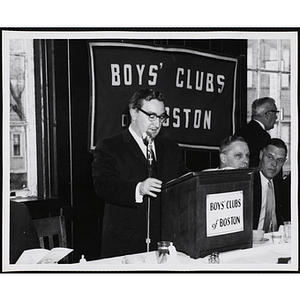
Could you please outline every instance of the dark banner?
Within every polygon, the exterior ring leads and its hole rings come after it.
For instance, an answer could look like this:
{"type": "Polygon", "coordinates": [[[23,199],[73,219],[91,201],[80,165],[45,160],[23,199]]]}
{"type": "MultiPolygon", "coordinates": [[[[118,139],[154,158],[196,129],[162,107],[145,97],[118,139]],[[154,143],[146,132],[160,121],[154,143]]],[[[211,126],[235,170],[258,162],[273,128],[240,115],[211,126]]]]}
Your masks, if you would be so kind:
{"type": "Polygon", "coordinates": [[[182,146],[194,148],[214,148],[218,147],[222,139],[234,132],[234,119],[237,59],[180,48],[166,48],[135,44],[100,42],[89,42],[91,69],[91,95],[90,118],[91,131],[89,148],[93,150],[98,140],[120,132],[129,125],[130,121],[128,106],[129,99],[136,91],[142,88],[151,88],[164,94],[166,109],[170,117],[163,127],[160,134],[167,136],[177,142],[182,146]]]}

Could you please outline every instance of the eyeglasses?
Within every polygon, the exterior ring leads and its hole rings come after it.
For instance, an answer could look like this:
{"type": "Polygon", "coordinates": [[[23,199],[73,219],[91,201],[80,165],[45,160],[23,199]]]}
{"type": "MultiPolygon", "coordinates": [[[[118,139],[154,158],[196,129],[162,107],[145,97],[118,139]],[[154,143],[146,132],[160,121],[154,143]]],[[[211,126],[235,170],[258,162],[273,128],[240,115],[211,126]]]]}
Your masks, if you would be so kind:
{"type": "Polygon", "coordinates": [[[273,156],[269,154],[269,155],[266,156],[269,161],[271,162],[276,161],[276,163],[280,164],[281,165],[285,163],[286,159],[287,158],[281,158],[275,159],[274,156],[273,156]]]}
{"type": "Polygon", "coordinates": [[[163,113],[163,114],[159,116],[154,113],[151,113],[151,114],[147,112],[140,108],[137,108],[138,110],[142,112],[146,115],[147,115],[150,122],[155,122],[158,117],[160,119],[158,120],[162,123],[166,121],[169,117],[167,113],[163,113]]]}
{"type": "Polygon", "coordinates": [[[272,112],[276,113],[276,114],[280,112],[281,111],[273,110],[267,110],[269,111],[265,112],[265,115],[270,112],[272,112]]]}

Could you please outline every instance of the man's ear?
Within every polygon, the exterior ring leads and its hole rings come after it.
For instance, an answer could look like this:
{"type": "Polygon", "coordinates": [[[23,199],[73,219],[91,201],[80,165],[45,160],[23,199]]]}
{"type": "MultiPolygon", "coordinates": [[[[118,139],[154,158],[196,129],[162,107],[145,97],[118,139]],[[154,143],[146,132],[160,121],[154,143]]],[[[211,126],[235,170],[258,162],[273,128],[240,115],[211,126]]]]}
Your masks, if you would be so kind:
{"type": "Polygon", "coordinates": [[[220,160],[224,165],[226,163],[227,157],[224,153],[220,153],[220,160]]]}
{"type": "Polygon", "coordinates": [[[263,154],[263,150],[260,150],[259,155],[259,159],[261,162],[263,154]]]}
{"type": "Polygon", "coordinates": [[[130,109],[130,114],[132,121],[135,121],[136,120],[137,110],[135,109],[130,109]]]}
{"type": "Polygon", "coordinates": [[[270,118],[270,112],[268,112],[264,114],[264,118],[267,120],[271,119],[270,118]]]}

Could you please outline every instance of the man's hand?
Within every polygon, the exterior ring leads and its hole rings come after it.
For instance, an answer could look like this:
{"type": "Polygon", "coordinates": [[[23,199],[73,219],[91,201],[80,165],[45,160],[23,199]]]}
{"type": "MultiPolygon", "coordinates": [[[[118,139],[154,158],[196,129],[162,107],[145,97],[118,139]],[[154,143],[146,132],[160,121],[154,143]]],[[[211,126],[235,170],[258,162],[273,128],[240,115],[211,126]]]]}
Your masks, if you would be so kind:
{"type": "Polygon", "coordinates": [[[147,178],[145,181],[141,182],[140,188],[139,191],[142,196],[144,195],[148,195],[152,197],[156,197],[158,196],[154,193],[161,193],[162,181],[154,178],[147,178]]]}

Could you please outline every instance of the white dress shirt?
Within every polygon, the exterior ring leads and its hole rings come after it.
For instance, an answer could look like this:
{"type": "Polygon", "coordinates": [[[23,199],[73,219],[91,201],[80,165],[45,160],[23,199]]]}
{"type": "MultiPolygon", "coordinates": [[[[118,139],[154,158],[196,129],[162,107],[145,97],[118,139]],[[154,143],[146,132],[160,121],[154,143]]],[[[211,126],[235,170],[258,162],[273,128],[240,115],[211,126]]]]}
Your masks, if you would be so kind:
{"type": "MultiPolygon", "coordinates": [[[[261,171],[259,171],[260,173],[261,182],[262,192],[261,207],[259,220],[258,225],[258,230],[262,230],[264,225],[264,221],[265,217],[267,200],[267,194],[269,179],[266,178],[261,171]]],[[[273,181],[271,179],[271,181],[273,185],[273,181]]]]}
{"type": "MultiPolygon", "coordinates": [[[[145,157],[146,159],[147,157],[147,148],[143,141],[143,139],[136,134],[132,128],[131,124],[129,127],[129,131],[139,146],[145,157]]],[[[139,182],[136,187],[135,198],[135,202],[138,203],[142,203],[143,201],[143,195],[140,194],[139,190],[141,183],[142,182],[139,182]]],[[[154,155],[156,158],[155,145],[154,140],[153,142],[153,149],[154,155]]]]}

